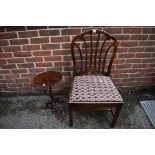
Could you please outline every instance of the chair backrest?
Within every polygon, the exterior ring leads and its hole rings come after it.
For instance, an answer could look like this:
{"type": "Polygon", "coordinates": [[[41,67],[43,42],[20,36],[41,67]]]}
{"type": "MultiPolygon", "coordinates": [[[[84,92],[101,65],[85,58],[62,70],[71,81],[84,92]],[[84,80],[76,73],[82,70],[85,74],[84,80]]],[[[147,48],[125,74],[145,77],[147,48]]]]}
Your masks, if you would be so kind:
{"type": "Polygon", "coordinates": [[[74,72],[74,76],[79,75],[100,74],[107,76],[110,76],[111,69],[114,58],[116,54],[117,48],[117,41],[115,37],[104,31],[100,30],[87,30],[89,31],[84,31],[84,32],[74,37],[71,43],[71,51],[73,63],[74,72]]]}

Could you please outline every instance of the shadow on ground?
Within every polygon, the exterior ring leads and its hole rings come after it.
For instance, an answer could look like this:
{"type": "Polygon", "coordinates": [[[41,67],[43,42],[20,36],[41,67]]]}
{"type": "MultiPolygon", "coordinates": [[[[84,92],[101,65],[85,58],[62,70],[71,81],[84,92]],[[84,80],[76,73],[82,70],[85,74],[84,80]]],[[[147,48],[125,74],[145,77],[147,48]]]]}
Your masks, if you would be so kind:
{"type": "MultiPolygon", "coordinates": [[[[65,129],[70,128],[68,124],[68,115],[59,117],[56,112],[51,109],[41,109],[40,107],[46,103],[50,98],[44,95],[45,96],[0,96],[0,128],[7,129],[31,129],[35,128],[42,129],[40,128],[47,129],[61,129],[59,128],[65,129]]],[[[123,91],[122,96],[125,102],[119,118],[115,128],[118,129],[152,129],[152,126],[149,120],[140,103],[140,101],[147,100],[155,100],[155,95],[154,91],[138,91],[129,93],[123,91]]],[[[110,123],[112,119],[111,113],[107,112],[74,112],[74,128],[79,129],[106,129],[110,128],[110,123]]],[[[67,100],[62,96],[60,97],[65,100],[67,104],[67,100]]]]}

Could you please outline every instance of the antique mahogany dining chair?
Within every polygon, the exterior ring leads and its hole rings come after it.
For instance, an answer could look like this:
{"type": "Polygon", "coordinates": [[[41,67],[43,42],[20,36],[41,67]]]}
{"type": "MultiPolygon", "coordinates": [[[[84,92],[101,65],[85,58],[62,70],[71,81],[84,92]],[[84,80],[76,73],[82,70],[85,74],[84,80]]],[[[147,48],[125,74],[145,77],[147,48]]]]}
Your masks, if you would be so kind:
{"type": "Polygon", "coordinates": [[[73,70],[74,68],[73,74],[74,78],[69,98],[69,123],[72,128],[73,124],[73,111],[109,111],[112,113],[113,119],[110,127],[114,127],[118,118],[120,112],[123,104],[123,100],[120,94],[111,79],[110,76],[112,65],[117,49],[117,41],[115,37],[104,31],[100,30],[87,30],[73,38],[71,44],[71,52],[73,63],[73,70]]]}

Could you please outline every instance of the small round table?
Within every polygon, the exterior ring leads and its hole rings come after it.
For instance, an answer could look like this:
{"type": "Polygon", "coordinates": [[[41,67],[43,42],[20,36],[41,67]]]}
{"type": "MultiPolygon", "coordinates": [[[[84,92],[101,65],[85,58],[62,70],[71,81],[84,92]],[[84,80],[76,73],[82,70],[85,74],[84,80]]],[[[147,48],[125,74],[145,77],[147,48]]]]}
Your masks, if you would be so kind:
{"type": "Polygon", "coordinates": [[[59,100],[57,97],[54,97],[52,89],[52,85],[57,83],[61,81],[62,77],[61,73],[54,71],[46,71],[48,72],[44,72],[35,76],[34,79],[34,83],[39,86],[48,86],[49,94],[51,98],[51,101],[47,103],[46,102],[46,107],[44,108],[48,108],[50,104],[52,107],[52,109],[53,107],[56,112],[56,103],[60,101],[59,100]]]}

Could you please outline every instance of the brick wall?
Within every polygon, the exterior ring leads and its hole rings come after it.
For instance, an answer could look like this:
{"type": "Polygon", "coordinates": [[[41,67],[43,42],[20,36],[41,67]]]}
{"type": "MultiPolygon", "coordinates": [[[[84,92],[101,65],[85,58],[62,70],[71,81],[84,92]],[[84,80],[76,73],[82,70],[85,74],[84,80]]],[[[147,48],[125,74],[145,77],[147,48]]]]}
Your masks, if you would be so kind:
{"type": "MultiPolygon", "coordinates": [[[[73,36],[78,34],[87,29],[91,28],[93,27],[52,27],[40,26],[36,27],[32,26],[24,27],[5,27],[1,26],[0,29],[0,92],[32,93],[44,92],[47,89],[34,86],[33,79],[35,74],[46,71],[50,70],[54,70],[62,72],[63,77],[63,81],[58,85],[53,88],[59,91],[62,86],[70,84],[70,79],[72,76],[72,64],[70,54],[70,43],[73,36]]],[[[118,39],[119,45],[118,51],[113,65],[112,74],[112,78],[115,83],[117,87],[126,88],[148,87],[154,85],[155,85],[155,27],[96,27],[99,29],[103,29],[113,35],[118,39]]]]}

